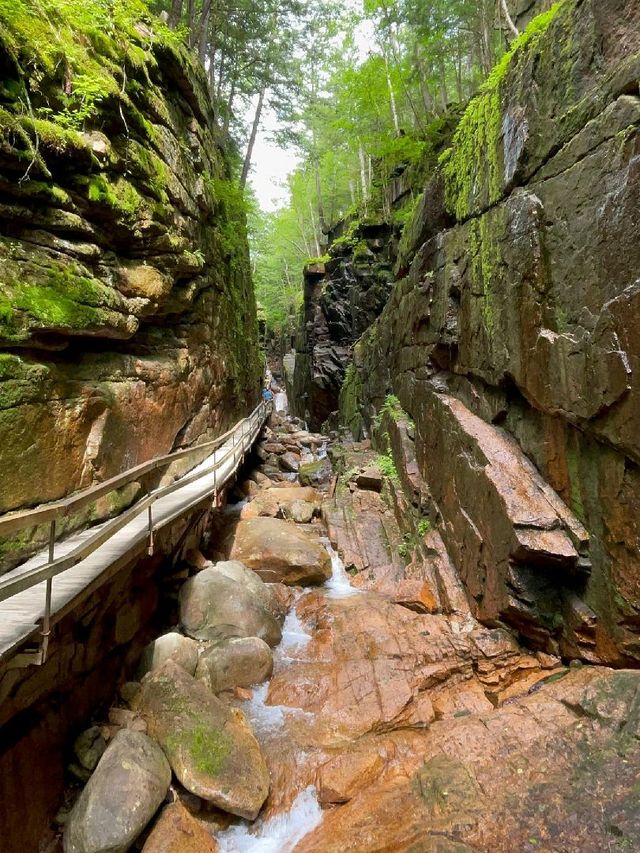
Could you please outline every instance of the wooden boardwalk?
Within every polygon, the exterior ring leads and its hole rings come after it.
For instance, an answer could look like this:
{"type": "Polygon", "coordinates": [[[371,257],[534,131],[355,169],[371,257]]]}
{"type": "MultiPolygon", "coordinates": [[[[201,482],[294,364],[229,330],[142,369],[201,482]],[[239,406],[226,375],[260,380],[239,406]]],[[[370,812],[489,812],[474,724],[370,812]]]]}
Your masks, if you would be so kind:
{"type": "MultiPolygon", "coordinates": [[[[55,624],[72,608],[79,598],[103,583],[138,553],[146,553],[149,543],[149,526],[148,513],[143,510],[84,559],[52,579],[51,602],[51,625],[55,624]]],[[[153,504],[153,530],[162,528],[211,496],[233,477],[258,436],[264,423],[264,417],[257,419],[253,416],[239,423],[227,441],[181,479],[190,481],[181,487],[178,480],[172,493],[158,498],[153,504]]],[[[9,657],[32,639],[37,645],[41,631],[45,607],[47,581],[43,581],[0,602],[0,661],[9,657]]],[[[92,539],[110,523],[106,522],[55,543],[55,559],[68,555],[92,539]]],[[[50,564],[48,548],[0,578],[0,586],[32,570],[50,564]]]]}

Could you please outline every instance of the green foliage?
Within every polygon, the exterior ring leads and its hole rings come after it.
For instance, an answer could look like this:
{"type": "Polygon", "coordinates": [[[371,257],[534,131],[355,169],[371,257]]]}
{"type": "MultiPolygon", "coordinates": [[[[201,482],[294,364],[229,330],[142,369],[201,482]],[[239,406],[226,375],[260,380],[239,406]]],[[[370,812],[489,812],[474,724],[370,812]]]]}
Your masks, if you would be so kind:
{"type": "Polygon", "coordinates": [[[167,740],[167,747],[170,753],[177,753],[185,750],[189,755],[193,766],[201,773],[214,776],[220,773],[224,766],[227,757],[231,749],[231,742],[223,730],[216,730],[201,723],[193,722],[185,733],[172,734],[167,740]]]}
{"type": "Polygon", "coordinates": [[[424,538],[431,529],[431,523],[429,519],[424,518],[419,521],[417,529],[418,529],[418,533],[421,538],[424,538]]]}
{"type": "Polygon", "coordinates": [[[105,100],[126,101],[127,72],[156,64],[151,52],[155,42],[176,49],[181,37],[152,15],[144,0],[0,0],[0,25],[4,45],[28,81],[28,88],[15,93],[13,100],[22,104],[23,113],[55,124],[65,130],[80,130],[91,124],[105,100]]]}
{"type": "Polygon", "coordinates": [[[487,204],[493,204],[499,199],[503,191],[502,163],[500,149],[502,118],[502,84],[514,62],[537,44],[565,4],[565,0],[560,0],[547,11],[536,17],[522,34],[515,40],[510,49],[494,67],[477,96],[470,103],[453,138],[452,150],[441,158],[445,179],[445,193],[448,210],[462,220],[467,218],[477,209],[475,194],[480,175],[488,174],[488,191],[487,204]]]}
{"type": "Polygon", "coordinates": [[[391,480],[395,484],[399,484],[399,476],[393,459],[390,453],[385,454],[379,454],[376,458],[375,462],[381,474],[391,480]]]}
{"type": "Polygon", "coordinates": [[[388,414],[396,422],[402,419],[409,419],[401,404],[397,396],[390,394],[385,399],[384,403],[376,414],[373,419],[373,424],[376,429],[380,427],[385,414],[388,414]]]}

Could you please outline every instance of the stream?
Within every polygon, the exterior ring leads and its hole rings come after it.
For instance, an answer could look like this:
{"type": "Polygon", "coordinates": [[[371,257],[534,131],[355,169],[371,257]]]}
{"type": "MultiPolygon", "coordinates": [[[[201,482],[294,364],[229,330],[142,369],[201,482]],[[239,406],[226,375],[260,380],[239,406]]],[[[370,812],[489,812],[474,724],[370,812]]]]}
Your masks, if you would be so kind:
{"type": "MultiPolygon", "coordinates": [[[[251,824],[247,822],[232,826],[216,836],[222,853],[290,853],[298,842],[322,821],[323,811],[318,802],[316,788],[310,785],[298,794],[289,810],[266,819],[262,818],[251,824]]],[[[282,740],[282,748],[287,748],[286,716],[304,714],[299,710],[280,705],[270,705],[267,701],[269,681],[254,689],[252,698],[241,706],[252,726],[255,734],[263,747],[268,741],[282,740]]],[[[297,652],[309,643],[311,636],[305,628],[297,613],[297,606],[307,595],[318,594],[317,590],[309,590],[298,594],[284,622],[281,642],[274,651],[274,676],[286,669],[291,663],[297,660],[297,652]]],[[[331,556],[332,577],[318,591],[327,598],[344,598],[360,594],[351,584],[341,558],[325,537],[320,540],[331,556]]]]}

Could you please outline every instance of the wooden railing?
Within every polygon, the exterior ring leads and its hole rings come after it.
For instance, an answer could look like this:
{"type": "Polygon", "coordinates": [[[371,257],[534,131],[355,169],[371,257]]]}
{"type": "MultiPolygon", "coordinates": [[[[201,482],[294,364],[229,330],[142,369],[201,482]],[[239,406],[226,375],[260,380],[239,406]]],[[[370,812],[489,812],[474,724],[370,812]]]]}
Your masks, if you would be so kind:
{"type": "Polygon", "coordinates": [[[160,499],[210,474],[214,476],[212,488],[192,502],[195,506],[220,489],[236,471],[253,443],[271,410],[271,403],[262,401],[247,418],[240,421],[231,429],[214,440],[159,457],[132,468],[106,481],[63,499],[33,509],[10,513],[0,518],[0,538],[49,521],[48,562],[36,567],[0,578],[0,603],[46,580],[45,603],[40,648],[32,663],[42,663],[46,660],[50,630],[52,581],[54,577],[73,567],[90,555],[140,514],[147,512],[148,524],[149,554],[153,554],[155,531],[191,509],[192,505],[181,506],[171,515],[154,524],[153,505],[160,499]],[[215,459],[211,465],[183,476],[169,485],[148,491],[142,499],[110,521],[100,526],[99,530],[67,554],[55,560],[56,522],[104,496],[142,478],[154,471],[165,469],[177,461],[212,454],[230,440],[231,445],[223,457],[215,459]],[[217,474],[232,455],[234,464],[222,483],[218,481],[217,474]]]}

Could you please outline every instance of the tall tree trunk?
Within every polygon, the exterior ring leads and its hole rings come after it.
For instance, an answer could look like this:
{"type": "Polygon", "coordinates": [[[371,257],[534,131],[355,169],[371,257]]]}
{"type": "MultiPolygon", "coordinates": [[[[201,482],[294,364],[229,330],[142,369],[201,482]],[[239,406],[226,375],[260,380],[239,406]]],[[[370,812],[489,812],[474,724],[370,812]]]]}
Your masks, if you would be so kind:
{"type": "Polygon", "coordinates": [[[321,248],[320,244],[319,235],[320,228],[316,224],[316,222],[312,203],[311,202],[311,198],[308,199],[309,210],[311,222],[315,245],[316,256],[319,257],[321,256],[321,248]]]}
{"type": "Polygon", "coordinates": [[[189,47],[194,47],[196,43],[196,4],[195,0],[188,0],[188,20],[189,34],[188,41],[189,47]]]}
{"type": "Polygon", "coordinates": [[[233,108],[233,103],[235,96],[236,87],[237,83],[235,77],[232,82],[229,94],[226,105],[223,127],[225,132],[228,132],[233,108]]]}
{"type": "Polygon", "coordinates": [[[183,0],[172,0],[171,10],[169,16],[168,20],[168,24],[172,29],[176,29],[181,18],[182,12],[183,0]]]}
{"type": "Polygon", "coordinates": [[[261,117],[266,91],[266,85],[263,85],[259,95],[250,137],[244,161],[240,182],[240,185],[243,189],[246,185],[251,165],[252,155],[261,119],[261,117]]]}
{"type": "Polygon", "coordinates": [[[368,192],[367,175],[365,151],[361,142],[359,142],[358,148],[358,152],[360,167],[360,174],[362,197],[364,206],[366,212],[366,208],[368,199],[368,192]]]}
{"type": "Polygon", "coordinates": [[[439,86],[442,112],[446,111],[448,103],[448,96],[446,80],[446,67],[443,59],[441,58],[439,62],[439,86]]]}
{"type": "Polygon", "coordinates": [[[385,63],[386,76],[389,93],[391,110],[396,137],[400,135],[400,128],[397,110],[396,100],[390,73],[388,61],[386,55],[384,59],[385,63]]]}
{"type": "Polygon", "coordinates": [[[198,51],[201,62],[204,65],[206,59],[209,28],[210,16],[212,4],[212,0],[204,0],[203,8],[199,25],[198,51]]]}
{"type": "Polygon", "coordinates": [[[507,4],[506,0],[500,0],[501,9],[508,27],[515,38],[517,38],[520,34],[518,29],[515,25],[511,17],[507,4]]]}

